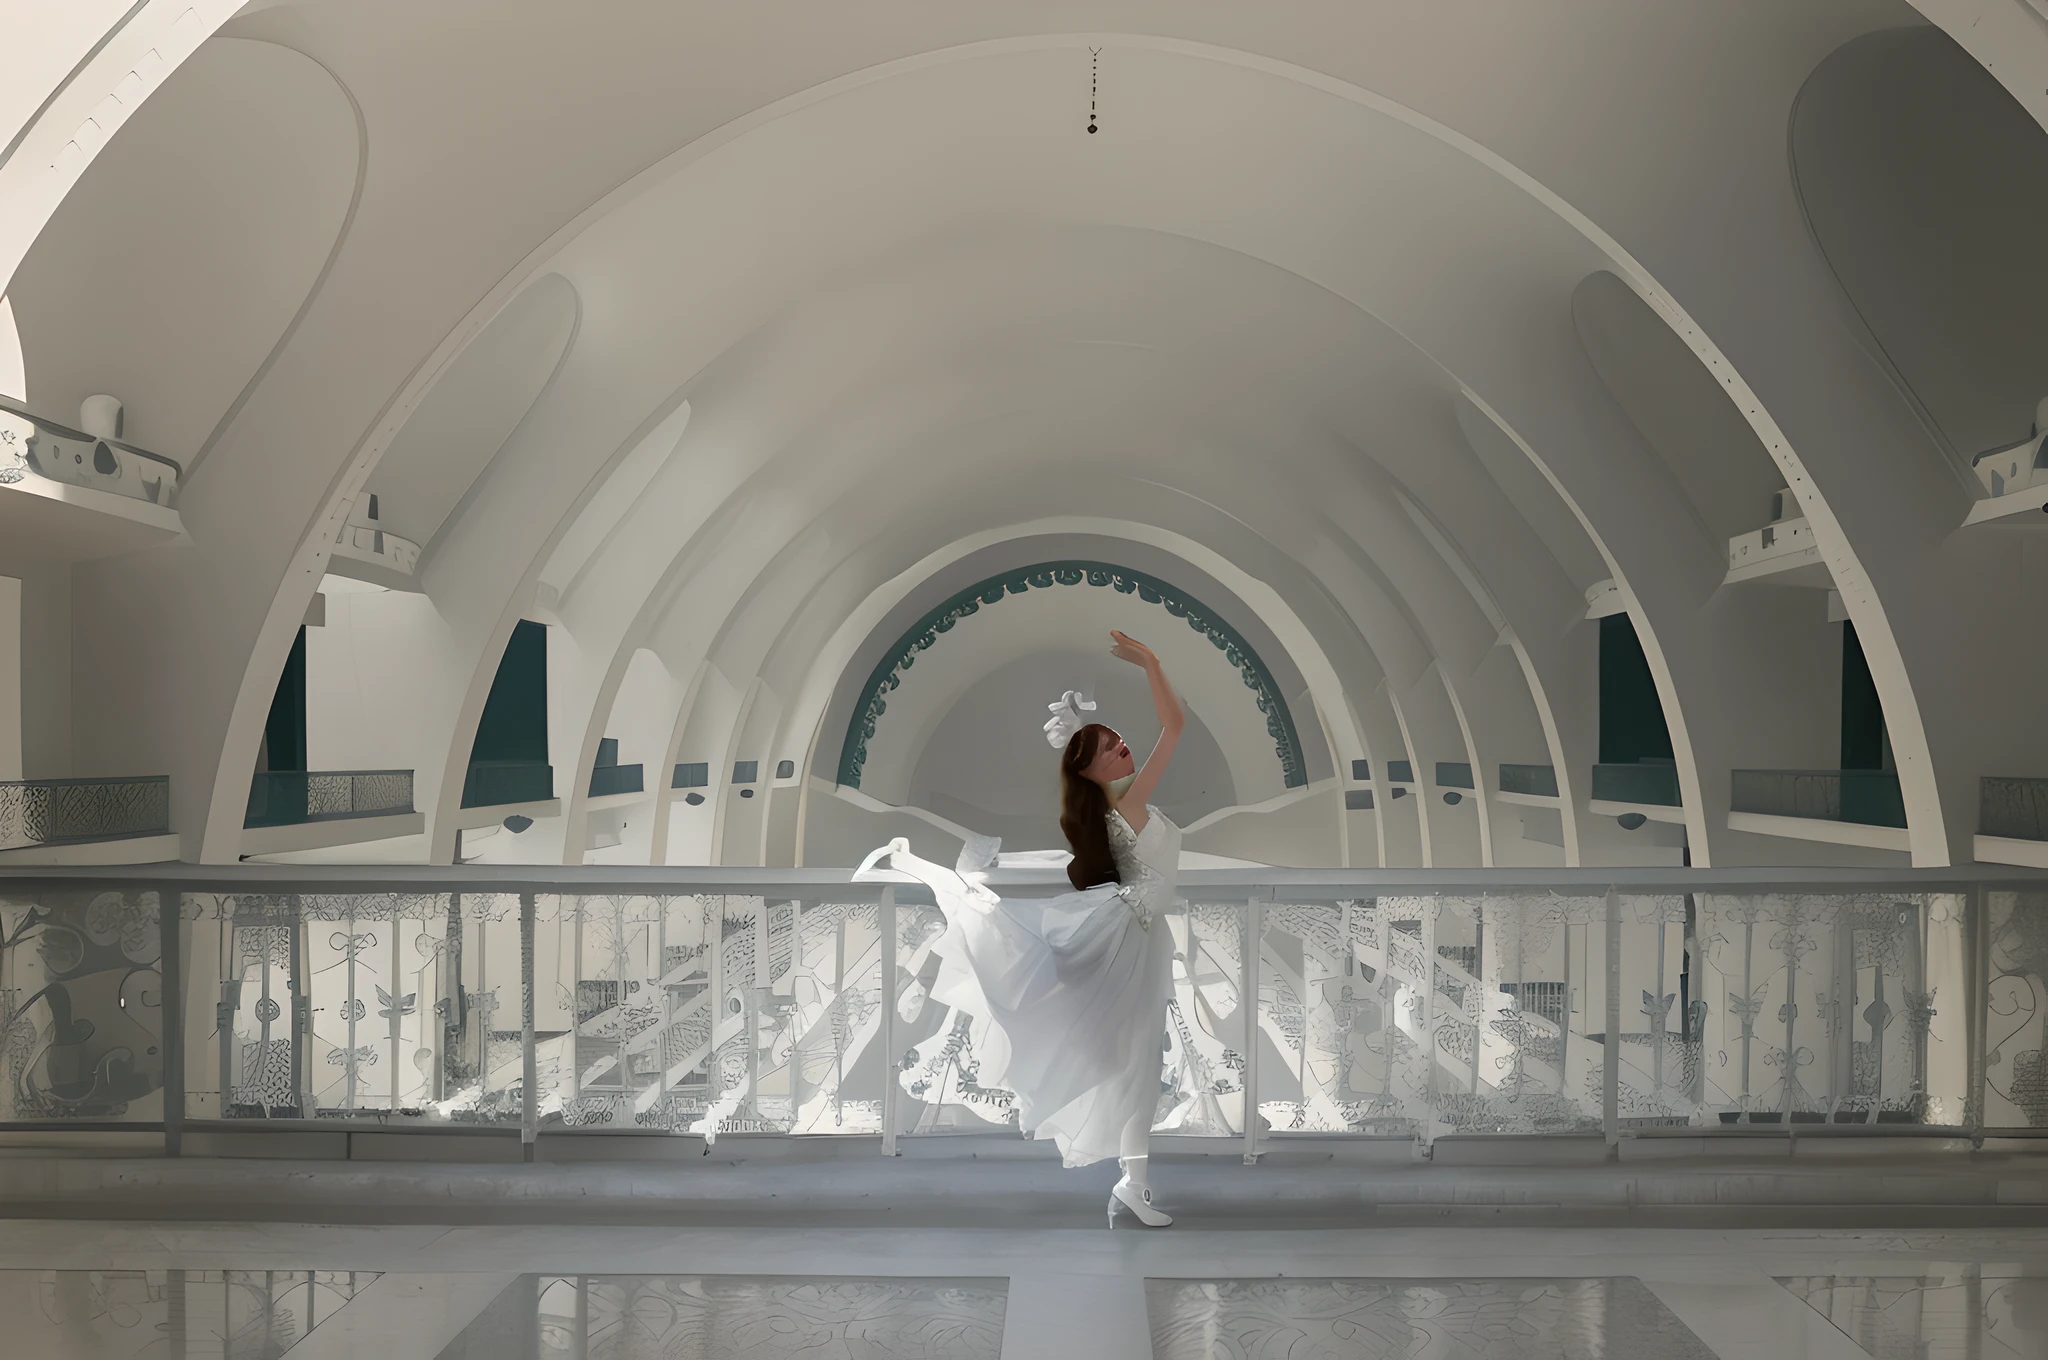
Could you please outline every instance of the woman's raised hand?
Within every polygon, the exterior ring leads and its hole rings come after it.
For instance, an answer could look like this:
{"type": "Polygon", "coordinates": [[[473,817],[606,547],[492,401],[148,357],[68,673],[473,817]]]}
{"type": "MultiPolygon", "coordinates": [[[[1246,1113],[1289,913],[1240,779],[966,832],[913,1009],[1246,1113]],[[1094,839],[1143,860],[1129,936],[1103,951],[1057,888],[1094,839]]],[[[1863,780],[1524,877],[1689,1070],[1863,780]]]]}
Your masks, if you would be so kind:
{"type": "Polygon", "coordinates": [[[1146,646],[1118,630],[1111,630],[1112,654],[1120,659],[1140,666],[1149,667],[1157,664],[1156,655],[1146,646]]]}

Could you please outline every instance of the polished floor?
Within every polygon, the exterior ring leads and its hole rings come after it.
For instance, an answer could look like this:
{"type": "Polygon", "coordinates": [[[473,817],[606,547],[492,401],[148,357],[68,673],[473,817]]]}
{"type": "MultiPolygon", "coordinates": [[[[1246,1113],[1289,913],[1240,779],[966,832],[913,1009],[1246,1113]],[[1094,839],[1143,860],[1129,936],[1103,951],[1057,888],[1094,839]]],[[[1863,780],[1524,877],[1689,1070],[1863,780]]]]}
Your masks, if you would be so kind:
{"type": "Polygon", "coordinates": [[[1453,1360],[1654,1356],[1674,1360],[2048,1360],[2048,1229],[1926,1230],[1411,1228],[1376,1230],[1133,1230],[331,1226],[11,1220],[0,1234],[0,1355],[68,1360],[561,1360],[885,1360],[951,1357],[1014,1360],[1349,1360],[1453,1360]]]}

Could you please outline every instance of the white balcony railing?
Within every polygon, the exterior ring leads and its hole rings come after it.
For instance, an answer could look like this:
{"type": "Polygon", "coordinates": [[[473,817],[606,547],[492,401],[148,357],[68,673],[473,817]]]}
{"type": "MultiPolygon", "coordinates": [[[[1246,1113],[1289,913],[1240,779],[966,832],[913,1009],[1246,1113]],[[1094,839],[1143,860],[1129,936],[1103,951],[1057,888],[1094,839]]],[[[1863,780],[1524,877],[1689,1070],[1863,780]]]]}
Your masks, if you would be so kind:
{"type": "Polygon", "coordinates": [[[0,486],[34,480],[88,488],[163,507],[171,506],[183,474],[182,466],[174,460],[121,441],[88,434],[32,414],[11,401],[0,399],[0,486]]]}
{"type": "MultiPolygon", "coordinates": [[[[925,994],[941,917],[914,889],[849,884],[843,871],[526,869],[518,879],[466,870],[250,867],[228,872],[196,866],[0,877],[0,1016],[47,1057],[0,1100],[0,1120],[368,1120],[411,1127],[493,1124],[547,1130],[908,1136],[1009,1127],[1010,1094],[980,1082],[977,1027],[925,994]],[[177,1025],[218,1039],[182,1074],[163,1071],[166,990],[177,1025]],[[164,932],[161,901],[179,896],[184,930],[164,932]],[[171,954],[183,961],[165,990],[155,972],[171,954]]],[[[1169,918],[1178,957],[1163,1043],[1160,1132],[1261,1146],[1293,1134],[1360,1137],[1750,1130],[2048,1127],[2031,1058],[2048,1043],[2048,873],[1814,871],[1797,880],[1704,870],[1526,871],[1468,874],[1229,870],[1185,874],[1186,909],[1169,918]]],[[[1006,893],[1054,892],[1047,875],[1006,870],[1006,893]]]]}
{"type": "Polygon", "coordinates": [[[422,550],[418,543],[391,532],[383,526],[379,516],[379,497],[369,492],[358,496],[347,521],[339,531],[330,555],[330,570],[389,586],[405,586],[416,573],[422,550]]]}

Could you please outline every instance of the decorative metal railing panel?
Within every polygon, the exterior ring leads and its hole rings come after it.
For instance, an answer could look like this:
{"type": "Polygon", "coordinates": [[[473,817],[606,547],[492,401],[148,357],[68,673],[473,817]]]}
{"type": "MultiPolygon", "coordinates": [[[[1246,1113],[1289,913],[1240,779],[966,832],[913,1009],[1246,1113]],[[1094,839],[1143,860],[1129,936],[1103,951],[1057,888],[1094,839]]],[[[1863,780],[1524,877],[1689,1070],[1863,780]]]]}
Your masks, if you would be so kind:
{"type": "Polygon", "coordinates": [[[33,415],[11,403],[0,400],[0,486],[18,483],[32,477],[87,487],[168,507],[176,494],[184,471],[176,461],[115,439],[100,438],[33,415]]]}
{"type": "Polygon", "coordinates": [[[94,778],[0,782],[0,850],[168,833],[169,827],[168,777],[94,778]]]}
{"type": "MultiPolygon", "coordinates": [[[[312,874],[268,873],[259,891],[234,891],[232,871],[139,871],[115,883],[11,888],[0,878],[0,1121],[163,1118],[164,984],[157,964],[176,935],[179,1117],[722,1134],[881,1134],[885,1139],[1013,1127],[1014,1099],[987,1079],[974,1028],[929,994],[943,920],[917,889],[851,884],[822,871],[670,871],[671,889],[750,874],[753,887],[691,893],[601,884],[591,871],[557,870],[528,886],[415,870],[417,891],[379,870],[374,892],[312,874]],[[177,931],[164,930],[154,890],[136,889],[155,872],[183,881],[177,931]]],[[[1656,871],[1664,887],[1602,888],[1595,871],[1554,871],[1540,885],[1478,887],[1448,875],[1189,872],[1188,903],[1165,919],[1176,953],[1155,1125],[1164,1134],[1241,1140],[1249,1150],[1289,1135],[1412,1137],[1607,1133],[1730,1126],[2048,1127],[2048,888],[1948,884],[1922,872],[1768,891],[1715,871],[1656,871]]]]}
{"type": "Polygon", "coordinates": [[[1700,1001],[1709,1044],[1703,1089],[1710,1112],[1723,1123],[1876,1123],[1963,1125],[1970,1086],[1966,977],[1970,969],[1962,896],[1954,894],[1877,893],[1839,896],[1702,894],[1699,899],[1700,1001]]]}
{"type": "Polygon", "coordinates": [[[1732,770],[1730,811],[1898,828],[1907,826],[1899,777],[1894,773],[1870,770],[1737,770],[1732,770]]]}
{"type": "Polygon", "coordinates": [[[1985,777],[1980,780],[1980,834],[2015,839],[2048,841],[2048,779],[1985,777]]]}
{"type": "Polygon", "coordinates": [[[383,770],[375,771],[262,771],[253,776],[244,827],[267,827],[407,813],[413,811],[414,772],[410,770],[383,770]]]}
{"type": "Polygon", "coordinates": [[[1985,1056],[1983,1123],[1989,1127],[2048,1128],[2048,891],[1994,891],[1987,894],[1988,974],[1984,991],[1987,1026],[1982,1039],[1985,1056]]]}
{"type": "Polygon", "coordinates": [[[25,898],[0,892],[0,1082],[0,1122],[161,1120],[165,1070],[159,898],[155,891],[77,889],[48,892],[25,898]]]}
{"type": "Polygon", "coordinates": [[[1590,793],[1591,799],[1643,805],[1677,807],[1683,804],[1675,765],[1646,763],[1636,764],[1595,764],[1591,771],[1590,793]]]}

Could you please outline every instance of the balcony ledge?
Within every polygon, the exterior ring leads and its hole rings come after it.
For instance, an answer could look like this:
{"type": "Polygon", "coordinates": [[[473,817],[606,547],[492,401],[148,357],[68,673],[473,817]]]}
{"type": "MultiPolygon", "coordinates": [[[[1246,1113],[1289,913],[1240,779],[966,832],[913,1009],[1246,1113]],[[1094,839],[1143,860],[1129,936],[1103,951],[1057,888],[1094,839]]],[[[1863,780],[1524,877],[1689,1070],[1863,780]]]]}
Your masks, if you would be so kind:
{"type": "Polygon", "coordinates": [[[1981,499],[1974,502],[1964,522],[1965,527],[2017,515],[2036,513],[2048,508],[2048,480],[2025,489],[1999,496],[1981,499]]]}
{"type": "Polygon", "coordinates": [[[56,481],[24,468],[22,479],[0,486],[0,540],[8,543],[11,551],[30,557],[59,560],[87,560],[123,554],[182,540],[186,536],[180,515],[174,508],[96,488],[56,481]]]}
{"type": "Polygon", "coordinates": [[[0,867],[144,865],[179,861],[182,849],[180,837],[172,832],[22,846],[0,851],[0,867]]]}
{"type": "Polygon", "coordinates": [[[1588,804],[1590,813],[1603,816],[1640,815],[1649,820],[1682,825],[1686,822],[1685,810],[1682,805],[1649,804],[1625,802],[1602,799],[1591,799],[1588,804]]]}
{"type": "Polygon", "coordinates": [[[1832,588],[1835,582],[1823,560],[1808,521],[1803,517],[1781,519],[1761,529],[1729,539],[1728,564],[1724,585],[1765,579],[1774,585],[1832,588]]]}
{"type": "Polygon", "coordinates": [[[654,795],[652,791],[640,790],[599,795],[586,796],[585,809],[595,811],[629,806],[639,802],[650,801],[654,795]]]}
{"type": "Polygon", "coordinates": [[[328,573],[404,592],[420,593],[423,588],[415,576],[421,552],[419,545],[375,526],[351,523],[345,527],[330,551],[328,573]]]}
{"type": "Polygon", "coordinates": [[[511,816],[522,816],[536,821],[562,816],[562,801],[557,798],[516,803],[465,807],[458,809],[454,816],[454,825],[459,830],[473,830],[498,825],[511,816]]]}
{"type": "Polygon", "coordinates": [[[1549,808],[1558,808],[1563,804],[1559,795],[1545,795],[1497,790],[1491,795],[1497,802],[1514,805],[1549,808]]]}
{"type": "Polygon", "coordinates": [[[1973,842],[1973,857],[1980,862],[2039,868],[2048,868],[2048,841],[2042,841],[1977,834],[1973,842]]]}
{"type": "Polygon", "coordinates": [[[327,818],[275,826],[244,828],[239,851],[245,856],[322,849],[420,834],[424,831],[424,814],[416,810],[399,813],[327,818]]]}
{"type": "Polygon", "coordinates": [[[1730,812],[1727,821],[1728,829],[1813,842],[1851,846],[1910,853],[1909,831],[1905,828],[1748,812],[1730,812]]]}

